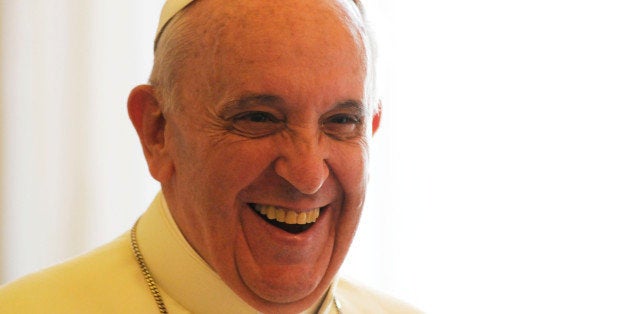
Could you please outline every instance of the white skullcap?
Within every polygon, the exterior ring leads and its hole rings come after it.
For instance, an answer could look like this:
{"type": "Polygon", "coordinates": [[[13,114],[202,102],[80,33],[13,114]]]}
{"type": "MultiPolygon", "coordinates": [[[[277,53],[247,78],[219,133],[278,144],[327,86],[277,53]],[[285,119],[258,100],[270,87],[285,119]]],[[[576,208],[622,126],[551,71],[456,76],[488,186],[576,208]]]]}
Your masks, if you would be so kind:
{"type": "Polygon", "coordinates": [[[162,32],[164,28],[173,17],[180,11],[195,0],[166,0],[161,12],[160,18],[156,35],[155,40],[155,48],[162,32]]]}

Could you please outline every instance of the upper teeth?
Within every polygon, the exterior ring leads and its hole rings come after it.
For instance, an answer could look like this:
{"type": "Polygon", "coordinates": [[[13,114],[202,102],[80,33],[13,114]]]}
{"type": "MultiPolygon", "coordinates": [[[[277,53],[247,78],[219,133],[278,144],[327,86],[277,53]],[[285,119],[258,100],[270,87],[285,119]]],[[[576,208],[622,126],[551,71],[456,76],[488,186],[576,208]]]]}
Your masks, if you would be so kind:
{"type": "Polygon", "coordinates": [[[315,208],[308,211],[299,213],[288,209],[277,207],[269,205],[263,205],[255,204],[254,206],[255,210],[264,215],[269,219],[274,220],[288,224],[303,224],[312,223],[316,221],[320,214],[320,208],[315,208]]]}

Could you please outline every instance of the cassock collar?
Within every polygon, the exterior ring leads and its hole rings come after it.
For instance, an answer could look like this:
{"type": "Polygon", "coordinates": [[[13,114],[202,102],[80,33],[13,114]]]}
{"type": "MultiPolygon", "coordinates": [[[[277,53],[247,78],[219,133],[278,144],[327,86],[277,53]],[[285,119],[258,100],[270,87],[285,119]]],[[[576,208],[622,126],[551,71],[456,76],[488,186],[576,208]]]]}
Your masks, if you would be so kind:
{"type": "MultiPolygon", "coordinates": [[[[160,191],[148,210],[143,214],[138,223],[137,230],[137,239],[140,250],[153,277],[161,290],[185,308],[194,313],[258,313],[258,311],[246,303],[229,288],[222,280],[194,250],[184,238],[171,215],[163,195],[160,191]]],[[[331,313],[335,310],[333,306],[333,297],[337,282],[335,279],[321,304],[318,313],[331,313]]],[[[316,304],[311,308],[304,313],[317,313],[316,309],[320,304],[316,304]]]]}

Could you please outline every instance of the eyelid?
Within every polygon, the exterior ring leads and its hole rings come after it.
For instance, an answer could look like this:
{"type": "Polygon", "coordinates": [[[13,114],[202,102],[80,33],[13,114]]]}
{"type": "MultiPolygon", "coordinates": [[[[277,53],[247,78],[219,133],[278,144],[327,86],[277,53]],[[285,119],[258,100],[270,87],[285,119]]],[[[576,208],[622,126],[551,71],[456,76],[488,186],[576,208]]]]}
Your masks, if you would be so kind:
{"type": "Polygon", "coordinates": [[[352,140],[361,136],[364,131],[364,123],[365,116],[358,113],[337,112],[328,116],[321,122],[321,126],[325,133],[332,138],[341,141],[352,140]],[[346,119],[346,121],[333,121],[336,119],[346,119]]]}
{"type": "Polygon", "coordinates": [[[250,110],[236,113],[229,118],[226,122],[227,124],[226,128],[235,134],[249,138],[262,138],[274,134],[283,128],[284,121],[283,116],[277,117],[277,115],[271,112],[262,110],[250,110]]]}
{"type": "Polygon", "coordinates": [[[251,117],[253,115],[263,115],[268,118],[274,123],[283,122],[283,120],[279,118],[274,114],[266,111],[256,110],[252,110],[254,111],[249,111],[243,112],[236,114],[232,117],[229,119],[236,120],[241,120],[247,117],[251,117]]]}
{"type": "Polygon", "coordinates": [[[326,123],[334,119],[339,117],[346,118],[350,119],[352,123],[358,124],[362,123],[364,119],[364,115],[357,113],[349,113],[343,112],[339,113],[331,114],[323,120],[323,123],[326,123]]]}
{"type": "Polygon", "coordinates": [[[219,106],[218,112],[220,117],[226,120],[230,119],[240,113],[252,111],[275,111],[285,103],[279,96],[269,94],[246,93],[231,100],[227,101],[219,106]],[[258,108],[262,109],[264,110],[255,110],[258,108]]]}

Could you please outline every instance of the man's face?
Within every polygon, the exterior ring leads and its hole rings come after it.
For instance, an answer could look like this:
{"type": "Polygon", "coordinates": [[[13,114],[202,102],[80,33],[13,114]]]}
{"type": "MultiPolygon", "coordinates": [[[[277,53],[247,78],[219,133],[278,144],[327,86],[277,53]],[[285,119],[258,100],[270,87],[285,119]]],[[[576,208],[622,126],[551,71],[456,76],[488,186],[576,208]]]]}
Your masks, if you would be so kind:
{"type": "Polygon", "coordinates": [[[265,1],[225,5],[219,2],[200,1],[186,12],[200,36],[179,75],[178,109],[165,113],[165,148],[172,161],[172,174],[160,181],[176,222],[191,245],[228,285],[248,302],[259,308],[272,309],[279,304],[285,309],[304,309],[324,294],[345,257],[357,226],[364,200],[369,139],[372,133],[372,116],[365,98],[366,63],[363,44],[341,6],[333,7],[323,1],[265,1]],[[206,22],[208,11],[215,17],[224,13],[228,18],[206,22]]]}

